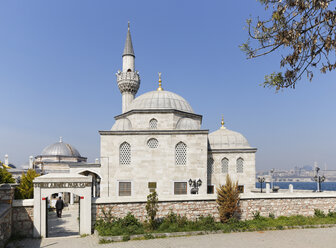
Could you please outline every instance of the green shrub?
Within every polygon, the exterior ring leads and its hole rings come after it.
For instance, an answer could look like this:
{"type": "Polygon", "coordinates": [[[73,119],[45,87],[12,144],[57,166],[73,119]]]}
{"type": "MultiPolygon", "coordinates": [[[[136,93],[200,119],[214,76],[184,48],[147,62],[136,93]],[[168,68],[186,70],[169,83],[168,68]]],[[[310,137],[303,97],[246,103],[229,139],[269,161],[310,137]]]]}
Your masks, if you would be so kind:
{"type": "Polygon", "coordinates": [[[152,230],[155,229],[156,225],[155,219],[158,209],[158,196],[155,190],[154,192],[148,195],[147,198],[146,208],[147,214],[147,218],[148,216],[150,226],[152,230]]]}
{"type": "Polygon", "coordinates": [[[314,216],[319,218],[323,218],[326,217],[325,213],[319,209],[314,209],[314,216]]]}
{"type": "Polygon", "coordinates": [[[228,174],[227,173],[226,180],[226,184],[224,185],[220,185],[217,189],[217,199],[216,201],[218,205],[220,220],[223,223],[227,222],[229,219],[233,218],[241,213],[240,207],[239,204],[240,198],[239,196],[240,192],[238,186],[238,181],[234,182],[233,182],[228,174]]]}
{"type": "Polygon", "coordinates": [[[130,235],[125,235],[122,237],[122,241],[129,241],[130,239],[130,235]]]}
{"type": "MultiPolygon", "coordinates": [[[[0,184],[7,183],[15,183],[15,179],[13,178],[11,173],[6,170],[8,169],[2,168],[0,167],[0,184]]],[[[1,166],[1,160],[0,162],[0,166],[1,166]]]]}
{"type": "Polygon", "coordinates": [[[275,219],[275,215],[273,213],[269,213],[269,218],[274,219],[275,219]]]}
{"type": "Polygon", "coordinates": [[[41,174],[36,173],[36,171],[32,169],[29,169],[26,174],[22,173],[22,174],[19,186],[15,188],[15,198],[18,199],[30,199],[34,198],[34,191],[33,180],[41,174]]]}

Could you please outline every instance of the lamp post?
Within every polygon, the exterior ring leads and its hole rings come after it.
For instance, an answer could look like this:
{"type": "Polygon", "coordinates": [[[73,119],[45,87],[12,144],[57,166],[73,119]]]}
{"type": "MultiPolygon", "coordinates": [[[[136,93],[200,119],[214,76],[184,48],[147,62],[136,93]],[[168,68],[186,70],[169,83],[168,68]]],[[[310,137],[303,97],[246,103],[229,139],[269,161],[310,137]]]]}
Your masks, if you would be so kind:
{"type": "Polygon", "coordinates": [[[200,179],[199,178],[196,182],[196,178],[195,180],[189,179],[189,186],[192,187],[191,192],[191,194],[198,194],[199,187],[202,185],[202,180],[200,179]]]}
{"type": "Polygon", "coordinates": [[[319,175],[319,172],[320,168],[318,167],[316,167],[316,174],[313,179],[317,182],[317,192],[322,192],[321,186],[322,182],[324,182],[326,178],[325,177],[324,175],[322,176],[319,175]]]}
{"type": "Polygon", "coordinates": [[[271,178],[271,188],[273,191],[274,187],[274,180],[273,182],[274,169],[272,169],[270,170],[271,178]]]}
{"type": "Polygon", "coordinates": [[[258,181],[260,184],[261,194],[262,192],[262,185],[265,181],[265,177],[258,177],[258,181]]]}

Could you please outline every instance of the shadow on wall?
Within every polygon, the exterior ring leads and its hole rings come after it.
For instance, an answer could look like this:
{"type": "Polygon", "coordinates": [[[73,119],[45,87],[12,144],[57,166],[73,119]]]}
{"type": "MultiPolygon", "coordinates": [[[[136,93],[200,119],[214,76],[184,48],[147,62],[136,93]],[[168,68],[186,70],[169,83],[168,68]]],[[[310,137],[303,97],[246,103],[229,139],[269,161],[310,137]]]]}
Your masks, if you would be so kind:
{"type": "Polygon", "coordinates": [[[20,237],[24,236],[25,237],[33,237],[33,230],[34,226],[33,221],[33,207],[25,207],[21,206],[23,207],[13,207],[12,210],[12,222],[13,220],[12,227],[12,234],[16,237],[20,236],[20,237]]]}

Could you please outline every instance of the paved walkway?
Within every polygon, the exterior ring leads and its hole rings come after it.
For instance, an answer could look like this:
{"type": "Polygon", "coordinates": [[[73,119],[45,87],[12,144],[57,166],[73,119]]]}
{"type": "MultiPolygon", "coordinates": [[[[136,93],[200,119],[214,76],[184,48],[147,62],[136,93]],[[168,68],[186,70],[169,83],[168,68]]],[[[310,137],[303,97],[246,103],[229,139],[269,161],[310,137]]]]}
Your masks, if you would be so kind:
{"type": "Polygon", "coordinates": [[[336,248],[336,228],[323,228],[321,229],[303,229],[260,232],[233,233],[223,234],[202,235],[198,236],[170,238],[136,241],[121,242],[106,244],[98,244],[98,240],[93,236],[84,237],[48,238],[40,240],[29,239],[13,243],[7,246],[13,248],[87,248],[99,247],[106,248],[143,248],[147,247],[160,248],[185,248],[189,247],[216,248],[222,247],[235,248],[314,248],[318,247],[329,248],[336,248]]]}
{"type": "Polygon", "coordinates": [[[62,214],[62,218],[58,218],[56,215],[56,212],[49,212],[48,215],[48,237],[63,237],[68,236],[79,235],[79,226],[78,213],[79,209],[78,208],[78,204],[77,204],[64,208],[62,214]]]}

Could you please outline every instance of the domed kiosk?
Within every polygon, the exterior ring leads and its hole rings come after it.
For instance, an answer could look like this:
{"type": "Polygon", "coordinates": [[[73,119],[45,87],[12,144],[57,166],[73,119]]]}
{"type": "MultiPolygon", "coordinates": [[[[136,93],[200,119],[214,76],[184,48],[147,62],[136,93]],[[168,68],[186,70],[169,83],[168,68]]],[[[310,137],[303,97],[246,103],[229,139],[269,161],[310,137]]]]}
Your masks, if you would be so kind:
{"type": "Polygon", "coordinates": [[[87,157],[82,157],[76,148],[69,144],[63,142],[62,136],[59,141],[46,147],[42,150],[41,155],[36,156],[35,159],[34,164],[42,169],[42,173],[46,174],[52,172],[52,173],[69,172],[69,165],[79,163],[87,163],[87,157]]]}

